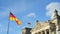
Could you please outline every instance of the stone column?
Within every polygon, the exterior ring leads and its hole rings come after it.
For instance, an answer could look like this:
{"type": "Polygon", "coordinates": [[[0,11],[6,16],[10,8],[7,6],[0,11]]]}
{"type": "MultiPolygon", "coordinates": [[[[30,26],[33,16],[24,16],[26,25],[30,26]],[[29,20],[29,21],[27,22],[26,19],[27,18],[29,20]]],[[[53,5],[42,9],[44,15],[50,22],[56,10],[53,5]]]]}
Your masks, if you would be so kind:
{"type": "Polygon", "coordinates": [[[58,26],[56,26],[56,34],[58,34],[58,26]]]}
{"type": "Polygon", "coordinates": [[[56,30],[56,34],[59,34],[58,31],[59,30],[56,30]]]}
{"type": "Polygon", "coordinates": [[[51,29],[49,29],[49,34],[51,34],[51,29]]]}
{"type": "Polygon", "coordinates": [[[45,34],[47,34],[46,30],[45,29],[45,34]]]}
{"type": "Polygon", "coordinates": [[[42,30],[41,33],[42,34],[43,34],[42,30]]]}

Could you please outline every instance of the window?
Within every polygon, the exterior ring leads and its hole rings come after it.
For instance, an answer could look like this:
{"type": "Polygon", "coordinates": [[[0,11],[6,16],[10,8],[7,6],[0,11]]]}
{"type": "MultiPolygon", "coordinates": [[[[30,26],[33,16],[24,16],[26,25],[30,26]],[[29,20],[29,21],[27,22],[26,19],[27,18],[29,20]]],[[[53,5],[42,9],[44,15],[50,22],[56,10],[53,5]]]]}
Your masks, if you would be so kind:
{"type": "Polygon", "coordinates": [[[36,32],[35,34],[37,34],[36,32]]]}
{"type": "Polygon", "coordinates": [[[49,34],[49,30],[47,30],[47,34],[49,34]]]}
{"type": "Polygon", "coordinates": [[[41,32],[38,32],[38,34],[41,34],[41,32]]]}
{"type": "Polygon", "coordinates": [[[45,34],[44,30],[43,33],[44,34],[45,34]]]}

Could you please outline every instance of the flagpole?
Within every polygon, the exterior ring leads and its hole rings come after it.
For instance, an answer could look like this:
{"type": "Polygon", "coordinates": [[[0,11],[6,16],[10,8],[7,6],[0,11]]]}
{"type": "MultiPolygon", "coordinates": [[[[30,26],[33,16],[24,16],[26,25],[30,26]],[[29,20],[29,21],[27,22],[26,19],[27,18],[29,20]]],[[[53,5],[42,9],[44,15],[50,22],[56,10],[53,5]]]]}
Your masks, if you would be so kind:
{"type": "Polygon", "coordinates": [[[9,15],[8,22],[9,20],[7,30],[7,34],[9,34],[9,29],[10,21],[9,17],[10,19],[10,13],[9,15]]]}

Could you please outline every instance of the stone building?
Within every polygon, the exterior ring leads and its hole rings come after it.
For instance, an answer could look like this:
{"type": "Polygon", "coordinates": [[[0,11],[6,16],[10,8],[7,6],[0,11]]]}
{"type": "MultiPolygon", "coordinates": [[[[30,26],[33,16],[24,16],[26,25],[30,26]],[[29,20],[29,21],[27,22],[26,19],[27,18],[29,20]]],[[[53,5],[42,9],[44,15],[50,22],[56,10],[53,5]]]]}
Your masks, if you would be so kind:
{"type": "MultiPolygon", "coordinates": [[[[49,20],[47,20],[47,21],[43,23],[37,20],[35,25],[30,31],[29,29],[30,34],[60,34],[60,15],[59,17],[58,12],[55,8],[53,19],[49,20]]],[[[28,32],[28,34],[29,34],[29,33],[28,32]]]]}
{"type": "Polygon", "coordinates": [[[22,34],[31,34],[30,30],[31,32],[31,28],[26,28],[28,27],[22,29],[22,34]]]}

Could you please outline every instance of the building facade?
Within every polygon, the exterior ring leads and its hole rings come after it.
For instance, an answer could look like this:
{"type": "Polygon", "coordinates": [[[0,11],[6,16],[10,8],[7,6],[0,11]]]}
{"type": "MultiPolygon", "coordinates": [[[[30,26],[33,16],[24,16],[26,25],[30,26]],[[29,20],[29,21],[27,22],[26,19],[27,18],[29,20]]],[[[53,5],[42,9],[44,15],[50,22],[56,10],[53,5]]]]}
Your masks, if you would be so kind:
{"type": "MultiPolygon", "coordinates": [[[[47,20],[47,21],[43,23],[37,20],[35,25],[29,32],[32,34],[60,34],[60,16],[58,15],[58,11],[56,10],[55,9],[53,19],[51,20],[47,20]]],[[[28,32],[28,34],[29,34],[29,33],[28,32]]]]}
{"type": "Polygon", "coordinates": [[[22,29],[22,34],[31,34],[30,30],[31,32],[31,28],[26,28],[28,27],[22,29]]]}

